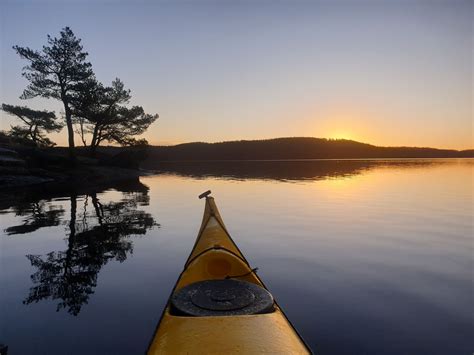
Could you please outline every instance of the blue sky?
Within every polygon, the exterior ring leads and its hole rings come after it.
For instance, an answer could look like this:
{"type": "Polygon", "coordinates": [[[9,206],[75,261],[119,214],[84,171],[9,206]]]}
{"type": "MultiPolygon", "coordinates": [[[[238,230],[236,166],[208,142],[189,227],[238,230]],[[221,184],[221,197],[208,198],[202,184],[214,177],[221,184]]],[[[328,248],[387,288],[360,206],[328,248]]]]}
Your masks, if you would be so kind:
{"type": "MultiPolygon", "coordinates": [[[[61,111],[61,103],[45,99],[23,100],[18,99],[27,83],[21,76],[21,69],[25,64],[10,47],[16,44],[38,49],[46,42],[46,34],[57,35],[62,27],[69,26],[80,37],[99,80],[109,83],[117,76],[132,90],[133,104],[142,105],[148,113],[160,113],[160,118],[144,136],[153,144],[168,144],[191,141],[214,141],[294,136],[348,138],[380,145],[413,145],[464,149],[473,147],[472,114],[472,1],[418,1],[414,0],[372,1],[142,1],[4,1],[0,3],[1,21],[1,102],[61,111]]],[[[14,120],[2,113],[0,126],[6,130],[14,120]]],[[[51,137],[60,145],[66,142],[64,131],[51,137]]]]}

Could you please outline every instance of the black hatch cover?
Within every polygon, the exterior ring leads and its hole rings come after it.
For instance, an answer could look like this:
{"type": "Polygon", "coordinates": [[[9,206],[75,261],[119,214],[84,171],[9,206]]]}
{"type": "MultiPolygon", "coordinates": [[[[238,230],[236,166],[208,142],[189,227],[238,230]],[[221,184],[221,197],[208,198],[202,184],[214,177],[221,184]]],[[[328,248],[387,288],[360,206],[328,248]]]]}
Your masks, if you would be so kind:
{"type": "Polygon", "coordinates": [[[273,305],[274,301],[272,295],[265,289],[255,284],[244,281],[232,279],[225,279],[223,280],[209,280],[197,282],[189,285],[175,292],[171,298],[171,304],[172,308],[176,313],[189,316],[215,316],[244,315],[266,313],[273,311],[273,305]]]}

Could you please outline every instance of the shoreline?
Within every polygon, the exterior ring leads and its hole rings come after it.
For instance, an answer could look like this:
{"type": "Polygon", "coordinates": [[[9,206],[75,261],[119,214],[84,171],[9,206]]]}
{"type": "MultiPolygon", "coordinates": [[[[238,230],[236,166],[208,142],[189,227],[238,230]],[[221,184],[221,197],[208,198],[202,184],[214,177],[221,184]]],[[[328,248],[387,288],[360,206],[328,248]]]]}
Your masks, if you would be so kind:
{"type": "Polygon", "coordinates": [[[158,161],[152,164],[148,163],[147,161],[143,162],[144,168],[136,169],[111,166],[87,165],[80,165],[75,168],[60,170],[58,169],[27,169],[15,167],[1,167],[0,182],[0,195],[9,195],[9,192],[16,191],[23,189],[65,190],[72,190],[93,188],[106,186],[123,181],[131,180],[156,173],[162,173],[160,167],[178,164],[206,164],[255,163],[262,162],[260,163],[319,162],[374,162],[381,163],[385,162],[422,161],[437,160],[441,161],[470,160],[474,158],[350,158],[348,159],[281,159],[213,160],[170,160],[158,161]]]}
{"type": "Polygon", "coordinates": [[[11,168],[11,173],[5,172],[0,175],[0,194],[5,194],[12,190],[16,190],[28,188],[34,188],[63,190],[94,187],[111,184],[117,182],[139,178],[141,176],[148,175],[149,171],[143,170],[129,169],[110,166],[79,166],[76,168],[61,172],[41,169],[28,171],[16,171],[11,168]]]}

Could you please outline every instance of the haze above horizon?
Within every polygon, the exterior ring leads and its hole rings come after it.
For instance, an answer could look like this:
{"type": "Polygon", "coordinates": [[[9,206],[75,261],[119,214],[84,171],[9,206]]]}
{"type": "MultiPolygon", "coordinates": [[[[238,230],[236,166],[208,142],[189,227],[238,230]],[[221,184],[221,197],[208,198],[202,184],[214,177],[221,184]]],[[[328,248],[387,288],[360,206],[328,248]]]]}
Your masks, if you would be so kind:
{"type": "MultiPolygon", "coordinates": [[[[132,92],[132,104],[142,105],[148,113],[159,113],[160,117],[143,136],[155,145],[202,141],[210,142],[295,136],[307,136],[348,139],[380,146],[424,146],[438,148],[473,149],[472,94],[472,23],[473,3],[469,1],[326,1],[195,1],[126,2],[110,1],[6,1],[0,2],[1,42],[0,63],[1,67],[0,94],[2,102],[61,112],[61,102],[46,99],[20,100],[19,96],[28,83],[21,75],[21,69],[26,63],[17,56],[11,46],[16,45],[39,49],[45,44],[47,34],[57,36],[62,27],[69,26],[82,41],[98,79],[107,84],[118,76],[132,92]]],[[[65,130],[50,136],[58,145],[66,145],[65,130]]],[[[7,129],[15,120],[0,111],[2,129],[7,129]]]]}

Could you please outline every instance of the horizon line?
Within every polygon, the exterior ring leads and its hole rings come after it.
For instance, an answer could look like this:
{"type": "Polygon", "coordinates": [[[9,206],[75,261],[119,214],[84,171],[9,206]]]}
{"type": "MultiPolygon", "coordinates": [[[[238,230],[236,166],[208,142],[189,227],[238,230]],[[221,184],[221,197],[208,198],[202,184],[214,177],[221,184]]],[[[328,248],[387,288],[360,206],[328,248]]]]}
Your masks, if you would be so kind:
{"type": "MultiPolygon", "coordinates": [[[[216,144],[238,142],[264,141],[268,141],[282,139],[313,139],[331,141],[342,141],[353,142],[361,144],[369,145],[374,147],[383,148],[401,148],[430,149],[443,150],[456,151],[458,152],[474,150],[474,146],[470,148],[463,149],[445,148],[434,147],[426,146],[406,146],[408,145],[393,146],[377,145],[365,142],[358,141],[353,139],[341,138],[329,138],[309,136],[286,136],[282,137],[265,138],[257,139],[237,139],[218,141],[204,142],[206,141],[191,141],[178,143],[162,144],[157,143],[149,144],[150,147],[171,147],[180,145],[201,143],[199,144],[216,144]]],[[[104,145],[100,147],[107,147],[124,148],[127,146],[111,145],[104,145]]],[[[64,145],[57,145],[56,148],[68,148],[64,145]]],[[[86,147],[77,145],[76,148],[88,148],[86,147]]]]}

